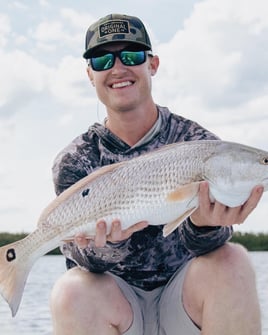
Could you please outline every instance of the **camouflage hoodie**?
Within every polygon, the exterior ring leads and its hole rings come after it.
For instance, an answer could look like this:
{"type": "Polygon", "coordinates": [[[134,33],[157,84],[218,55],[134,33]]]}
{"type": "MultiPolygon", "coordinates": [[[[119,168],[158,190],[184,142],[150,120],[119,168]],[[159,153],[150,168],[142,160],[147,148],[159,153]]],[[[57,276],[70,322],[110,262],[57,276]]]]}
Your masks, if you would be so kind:
{"type": "MultiPolygon", "coordinates": [[[[177,269],[191,258],[211,251],[225,243],[231,237],[232,229],[228,227],[197,227],[188,219],[181,224],[177,230],[164,239],[162,232],[162,226],[150,226],[139,232],[135,233],[127,240],[117,243],[108,243],[102,248],[96,248],[92,240],[86,249],[80,249],[72,243],[65,243],[61,249],[67,260],[67,267],[70,268],[78,264],[92,272],[103,272],[108,271],[123,278],[130,284],[146,290],[151,290],[165,284],[177,269]]],[[[130,159],[144,153],[174,142],[208,139],[217,139],[216,136],[192,121],[171,113],[167,108],[157,106],[159,114],[157,125],[134,147],[130,147],[101,124],[96,123],[89,127],[88,131],[77,137],[56,157],[53,167],[53,174],[56,193],[59,194],[73,184],[99,167],[121,161],[130,159]]]]}

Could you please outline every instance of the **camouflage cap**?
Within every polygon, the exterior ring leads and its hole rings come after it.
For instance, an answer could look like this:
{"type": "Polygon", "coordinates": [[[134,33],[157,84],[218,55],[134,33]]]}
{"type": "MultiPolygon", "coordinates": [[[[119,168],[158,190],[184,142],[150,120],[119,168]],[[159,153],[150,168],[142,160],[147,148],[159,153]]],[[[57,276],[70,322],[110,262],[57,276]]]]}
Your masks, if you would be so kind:
{"type": "Polygon", "coordinates": [[[137,17],[119,14],[110,14],[100,19],[89,27],[86,34],[85,47],[86,50],[82,56],[86,59],[92,57],[92,54],[97,47],[104,44],[114,42],[118,42],[123,41],[130,42],[141,45],[145,50],[151,50],[151,44],[149,36],[142,21],[137,17]]]}

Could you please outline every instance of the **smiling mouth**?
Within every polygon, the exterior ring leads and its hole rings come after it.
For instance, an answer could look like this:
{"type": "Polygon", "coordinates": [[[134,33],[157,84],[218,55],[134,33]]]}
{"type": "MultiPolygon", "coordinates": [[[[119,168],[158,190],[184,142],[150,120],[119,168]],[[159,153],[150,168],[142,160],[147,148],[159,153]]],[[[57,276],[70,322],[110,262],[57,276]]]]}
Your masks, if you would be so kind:
{"type": "Polygon", "coordinates": [[[125,81],[125,82],[114,83],[111,87],[114,89],[118,88],[122,88],[127,87],[133,85],[133,82],[129,81],[125,81]]]}

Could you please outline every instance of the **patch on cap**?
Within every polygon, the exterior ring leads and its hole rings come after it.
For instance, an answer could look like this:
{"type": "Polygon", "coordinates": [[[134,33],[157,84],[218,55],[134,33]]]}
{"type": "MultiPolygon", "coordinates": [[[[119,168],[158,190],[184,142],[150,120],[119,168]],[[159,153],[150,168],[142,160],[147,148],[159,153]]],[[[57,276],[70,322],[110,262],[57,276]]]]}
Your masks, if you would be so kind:
{"type": "Polygon", "coordinates": [[[120,20],[114,21],[116,20],[111,20],[113,21],[108,21],[104,23],[99,26],[99,38],[104,37],[108,35],[115,34],[129,34],[130,32],[129,23],[128,21],[120,20]]]}
{"type": "Polygon", "coordinates": [[[95,49],[100,46],[105,44],[119,42],[127,42],[134,43],[141,46],[143,50],[151,50],[151,42],[145,27],[141,20],[139,18],[122,14],[110,14],[100,19],[89,27],[86,34],[85,45],[85,51],[83,55],[84,59],[89,59],[93,54],[95,49]]]}

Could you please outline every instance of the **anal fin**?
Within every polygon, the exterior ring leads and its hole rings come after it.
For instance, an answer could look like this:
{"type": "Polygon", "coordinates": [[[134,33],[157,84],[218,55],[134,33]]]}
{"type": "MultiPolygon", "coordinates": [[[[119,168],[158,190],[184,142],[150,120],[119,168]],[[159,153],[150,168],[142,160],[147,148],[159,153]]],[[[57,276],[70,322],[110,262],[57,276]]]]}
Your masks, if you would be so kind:
{"type": "Polygon", "coordinates": [[[194,207],[188,210],[175,220],[165,225],[163,229],[163,236],[166,237],[174,231],[181,223],[195,211],[197,207],[194,207]]]}

